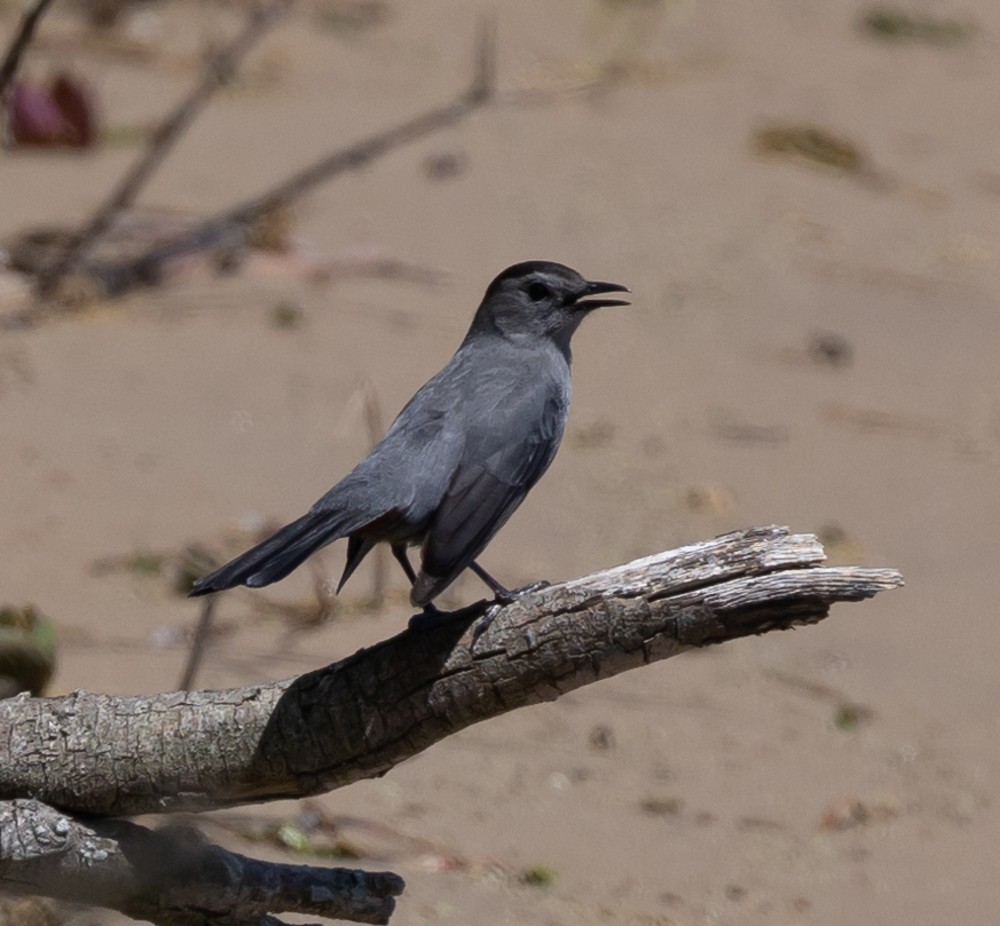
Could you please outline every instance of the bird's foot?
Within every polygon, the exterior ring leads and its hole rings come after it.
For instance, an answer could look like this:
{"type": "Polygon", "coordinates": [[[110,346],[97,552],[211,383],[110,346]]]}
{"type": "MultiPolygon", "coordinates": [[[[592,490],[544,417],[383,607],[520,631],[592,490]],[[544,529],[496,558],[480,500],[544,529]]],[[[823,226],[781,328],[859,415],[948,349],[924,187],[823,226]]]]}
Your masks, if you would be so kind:
{"type": "Polygon", "coordinates": [[[475,646],[479,639],[491,626],[503,607],[512,603],[522,596],[550,587],[551,583],[545,579],[537,582],[511,590],[501,589],[496,591],[494,601],[486,609],[481,619],[476,624],[473,630],[472,645],[475,646]]]}
{"type": "Polygon", "coordinates": [[[551,586],[551,582],[545,580],[542,580],[511,590],[506,589],[498,590],[495,595],[495,601],[502,605],[508,605],[524,595],[542,590],[551,586]]]}

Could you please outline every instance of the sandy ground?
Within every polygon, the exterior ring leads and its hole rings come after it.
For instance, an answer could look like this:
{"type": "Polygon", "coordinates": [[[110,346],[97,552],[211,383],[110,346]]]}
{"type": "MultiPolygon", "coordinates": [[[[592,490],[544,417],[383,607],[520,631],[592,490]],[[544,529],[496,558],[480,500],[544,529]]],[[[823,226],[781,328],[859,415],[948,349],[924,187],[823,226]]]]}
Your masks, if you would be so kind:
{"type": "MultiPolygon", "coordinates": [[[[409,882],[393,923],[690,924],[997,923],[1000,913],[995,851],[1000,840],[996,577],[1000,427],[1000,234],[999,6],[989,0],[901,6],[976,24],[969,41],[946,45],[877,42],[859,32],[857,2],[560,3],[499,5],[500,84],[507,89],[570,88],[617,61],[624,80],[598,94],[569,94],[542,105],[492,110],[312,194],[297,212],[295,233],[317,257],[379,252],[447,274],[439,285],[353,278],[322,285],[257,267],[231,279],[190,281],[0,338],[0,586],[4,603],[34,602],[61,627],[57,691],[153,692],[176,687],[196,606],[170,594],[163,579],[123,571],[95,575],[94,561],[216,540],[233,523],[296,516],[360,457],[368,443],[361,396],[370,387],[386,420],[453,351],[489,278],[516,259],[553,259],[632,287],[636,305],[594,316],[575,338],[575,402],[568,436],[552,470],[490,548],[483,563],[510,583],[569,577],[740,526],[775,523],[831,536],[834,559],[901,568],[907,589],[839,609],[822,625],[671,660],[463,732],[388,774],[318,800],[365,856],[359,864],[398,870],[409,882]],[[855,143],[867,158],[860,174],[759,153],[753,133],[775,123],[819,125],[855,143]],[[835,365],[809,351],[817,335],[835,336],[850,346],[851,362],[835,365]],[[854,730],[839,729],[835,714],[848,701],[872,712],[854,730]],[[276,329],[271,312],[283,302],[302,309],[299,327],[276,329]],[[456,156],[458,176],[431,179],[428,158],[456,156]],[[546,868],[548,886],[520,883],[519,873],[546,868]]],[[[143,197],[144,204],[203,214],[256,191],[326,151],[449,97],[465,83],[478,14],[494,3],[387,3],[383,23],[354,31],[327,27],[305,6],[252,57],[245,82],[214,101],[143,197]]],[[[327,662],[401,629],[408,613],[394,572],[389,604],[374,614],[359,608],[373,577],[362,571],[327,624],[295,632],[233,592],[220,603],[225,635],[214,644],[198,681],[212,687],[286,676],[327,662]]],[[[181,6],[143,14],[176,54],[143,62],[96,50],[74,52],[75,63],[98,87],[110,125],[149,124],[192,80],[186,49],[232,25],[231,11],[181,6]]],[[[84,218],[136,151],[122,146],[90,156],[6,154],[0,163],[0,234],[84,218]]],[[[72,20],[55,18],[27,73],[43,76],[72,20]]],[[[270,598],[293,602],[309,595],[308,571],[271,590],[270,598]]],[[[247,808],[244,821],[294,818],[297,806],[247,808]]],[[[323,572],[339,574],[341,545],[318,557],[323,572]]],[[[456,602],[481,595],[472,579],[456,587],[456,602]]],[[[80,914],[80,923],[118,922],[105,914],[80,914]]]]}

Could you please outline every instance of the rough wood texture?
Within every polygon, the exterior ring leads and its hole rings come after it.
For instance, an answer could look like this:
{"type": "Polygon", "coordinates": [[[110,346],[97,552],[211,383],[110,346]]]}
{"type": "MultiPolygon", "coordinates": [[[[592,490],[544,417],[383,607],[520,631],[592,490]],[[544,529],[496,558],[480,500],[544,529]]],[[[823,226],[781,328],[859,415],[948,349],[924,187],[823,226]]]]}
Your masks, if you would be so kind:
{"type": "Polygon", "coordinates": [[[82,692],[51,700],[17,696],[0,704],[0,889],[102,905],[163,926],[281,926],[269,911],[287,911],[376,923],[387,922],[404,882],[392,873],[369,873],[261,863],[208,844],[189,829],[174,826],[156,832],[106,816],[209,808],[313,794],[383,772],[444,737],[482,719],[545,700],[599,679],[697,647],[823,619],[834,601],[856,601],[902,584],[900,573],[887,569],[823,568],[823,550],[814,537],[772,527],[734,533],[520,596],[508,605],[481,603],[428,627],[417,627],[324,669],[270,685],[125,698],[82,692]]]}
{"type": "Polygon", "coordinates": [[[205,809],[314,794],[379,774],[464,727],[515,708],[553,699],[583,685],[699,646],[822,620],[833,602],[859,600],[902,584],[900,573],[887,569],[823,568],[823,550],[813,535],[790,535],[785,528],[767,527],[734,533],[521,596],[508,605],[476,605],[431,628],[412,629],[323,669],[290,680],[229,690],[118,698],[80,691],[57,699],[14,698],[0,703],[0,799],[35,798],[67,811],[102,816],[205,809]]]}
{"type": "Polygon", "coordinates": [[[122,820],[77,821],[35,800],[0,802],[0,883],[6,892],[41,893],[56,899],[114,908],[133,917],[166,926],[240,926],[280,922],[267,915],[270,910],[305,913],[364,923],[387,923],[404,882],[396,874],[260,862],[207,843],[196,830],[178,825],[155,831],[122,820]]]}

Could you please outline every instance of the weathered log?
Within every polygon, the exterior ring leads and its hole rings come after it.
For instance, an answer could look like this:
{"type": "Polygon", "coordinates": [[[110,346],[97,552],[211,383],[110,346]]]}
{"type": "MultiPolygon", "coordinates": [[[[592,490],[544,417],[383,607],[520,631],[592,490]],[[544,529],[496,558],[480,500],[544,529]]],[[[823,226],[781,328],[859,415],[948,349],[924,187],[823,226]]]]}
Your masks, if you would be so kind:
{"type": "Polygon", "coordinates": [[[515,708],[550,700],[588,683],[700,646],[822,620],[835,601],[857,601],[903,583],[896,570],[821,566],[825,554],[815,537],[771,527],[733,533],[523,595],[508,604],[480,603],[428,628],[416,627],[332,665],[293,679],[226,690],[181,692],[140,697],[117,697],[81,691],[56,699],[13,698],[0,704],[0,799],[35,798],[68,811],[103,816],[200,810],[316,794],[379,774],[464,727],[515,708]]]}
{"type": "Polygon", "coordinates": [[[376,923],[387,922],[403,880],[390,873],[369,873],[261,863],[207,844],[188,827],[152,831],[108,816],[203,809],[310,795],[380,774],[459,729],[513,709],[548,700],[597,680],[701,646],[823,620],[833,602],[860,600],[902,584],[902,575],[891,569],[823,566],[824,553],[816,538],[770,526],[734,533],[525,594],[506,604],[482,602],[430,624],[422,619],[397,636],[302,677],[236,689],[125,697],[79,692],[50,700],[19,695],[0,705],[0,882],[0,889],[107,906],[163,926],[281,926],[269,913],[287,911],[376,923]]]}

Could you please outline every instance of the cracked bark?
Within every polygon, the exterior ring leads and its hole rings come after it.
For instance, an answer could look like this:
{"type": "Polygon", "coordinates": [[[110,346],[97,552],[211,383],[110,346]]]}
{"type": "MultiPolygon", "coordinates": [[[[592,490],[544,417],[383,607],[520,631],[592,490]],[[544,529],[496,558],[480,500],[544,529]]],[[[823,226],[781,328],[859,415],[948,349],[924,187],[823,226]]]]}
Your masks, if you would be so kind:
{"type": "Polygon", "coordinates": [[[824,550],[813,535],[791,535],[785,528],[767,527],[732,533],[527,594],[506,605],[480,603],[431,628],[411,629],[332,665],[294,679],[234,689],[120,698],[80,691],[57,699],[14,698],[0,703],[0,801],[33,798],[66,812],[100,817],[212,809],[247,803],[308,796],[381,774],[455,731],[516,708],[545,701],[600,679],[701,646],[823,620],[834,602],[860,600],[903,583],[896,570],[823,566],[824,550]]]}
{"type": "Polygon", "coordinates": [[[52,898],[114,908],[128,915],[165,926],[221,926],[232,923],[279,923],[267,915],[270,908],[366,923],[386,923],[404,883],[396,874],[260,862],[212,845],[191,827],[174,825],[154,831],[123,820],[77,820],[35,800],[0,801],[0,882],[7,891],[43,893],[52,898]]]}

